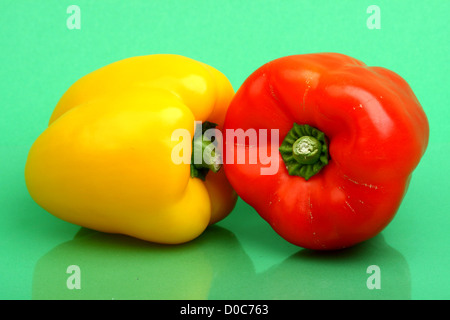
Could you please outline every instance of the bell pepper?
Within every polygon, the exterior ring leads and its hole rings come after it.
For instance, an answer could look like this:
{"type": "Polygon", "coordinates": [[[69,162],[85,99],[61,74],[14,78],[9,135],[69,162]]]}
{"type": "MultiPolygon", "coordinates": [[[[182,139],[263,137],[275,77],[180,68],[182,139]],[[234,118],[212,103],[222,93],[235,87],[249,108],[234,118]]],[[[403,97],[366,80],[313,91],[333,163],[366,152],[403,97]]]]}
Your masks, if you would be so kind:
{"type": "Polygon", "coordinates": [[[79,79],[61,97],[50,118],[49,125],[37,139],[30,149],[25,169],[26,184],[32,198],[48,212],[68,222],[103,232],[124,234],[152,242],[171,244],[187,242],[199,236],[207,226],[216,223],[228,215],[234,207],[237,197],[219,166],[217,161],[211,165],[207,163],[175,163],[172,158],[172,151],[180,141],[172,137],[174,131],[183,127],[193,137],[201,127],[195,126],[195,121],[221,129],[226,111],[234,91],[229,81],[222,73],[210,66],[183,56],[161,54],[128,58],[103,67],[79,79]]]}
{"type": "Polygon", "coordinates": [[[352,246],[373,237],[382,231],[392,220],[398,210],[407,189],[413,171],[418,164],[427,147],[429,134],[428,120],[418,100],[407,82],[394,72],[381,67],[369,67],[359,60],[338,53],[318,53],[283,57],[266,63],[249,76],[238,90],[229,107],[224,126],[226,140],[224,169],[231,184],[242,199],[253,207],[282,238],[297,246],[317,250],[334,250],[352,246]],[[264,147],[278,165],[273,174],[264,173],[263,169],[273,165],[263,161],[238,161],[239,156],[248,159],[252,150],[264,147]],[[259,139],[238,144],[228,132],[255,130],[259,139]]]}

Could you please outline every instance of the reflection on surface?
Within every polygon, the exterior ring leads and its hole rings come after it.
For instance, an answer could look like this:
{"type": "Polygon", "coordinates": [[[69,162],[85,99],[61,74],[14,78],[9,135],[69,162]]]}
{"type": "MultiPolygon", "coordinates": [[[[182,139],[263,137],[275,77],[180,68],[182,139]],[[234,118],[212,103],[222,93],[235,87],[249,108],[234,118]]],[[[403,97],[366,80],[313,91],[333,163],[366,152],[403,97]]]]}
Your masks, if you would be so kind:
{"type": "Polygon", "coordinates": [[[271,268],[258,276],[260,285],[258,290],[261,294],[254,298],[275,299],[383,299],[411,299],[410,274],[408,264],[402,255],[386,243],[382,235],[378,236],[357,246],[344,250],[332,252],[316,252],[308,250],[302,250],[291,256],[278,265],[271,268]],[[380,289],[368,289],[367,280],[373,275],[372,271],[367,273],[368,267],[373,265],[378,266],[379,270],[380,289]]]}
{"type": "Polygon", "coordinates": [[[85,229],[81,229],[74,239],[56,247],[40,259],[36,266],[33,278],[33,299],[410,299],[410,278],[408,266],[402,255],[386,244],[381,235],[354,248],[335,252],[315,252],[301,249],[280,263],[257,274],[251,261],[233,233],[221,227],[213,226],[206,230],[202,236],[189,243],[177,246],[157,245],[124,236],[107,234],[85,229]],[[365,272],[370,265],[376,265],[380,267],[381,290],[368,290],[366,283],[371,274],[365,272]],[[71,274],[66,272],[70,265],[79,266],[81,289],[68,289],[67,281],[71,274]]]}
{"type": "Polygon", "coordinates": [[[226,229],[214,226],[207,229],[202,236],[187,244],[176,246],[153,244],[124,236],[108,234],[82,229],[73,240],[59,245],[44,256],[37,263],[33,279],[33,299],[206,299],[211,298],[211,286],[220,286],[220,295],[229,296],[237,292],[246,293],[245,283],[239,280],[254,276],[253,265],[234,235],[226,229]],[[71,274],[67,274],[66,270],[71,265],[77,265],[80,270],[80,279],[81,289],[68,289],[66,283],[71,274]]]}

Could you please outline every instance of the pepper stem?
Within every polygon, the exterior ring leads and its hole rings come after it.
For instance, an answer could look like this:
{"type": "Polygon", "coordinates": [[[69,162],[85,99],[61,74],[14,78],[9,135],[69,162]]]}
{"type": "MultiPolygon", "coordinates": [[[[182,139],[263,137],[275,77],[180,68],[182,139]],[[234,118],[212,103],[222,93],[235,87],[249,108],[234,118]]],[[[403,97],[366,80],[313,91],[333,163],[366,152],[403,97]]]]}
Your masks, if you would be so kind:
{"type": "Polygon", "coordinates": [[[192,143],[192,153],[191,160],[190,173],[191,177],[200,179],[205,180],[207,174],[210,170],[215,173],[219,171],[221,167],[221,160],[220,155],[215,152],[215,146],[214,141],[212,141],[207,138],[205,132],[209,129],[214,128],[218,125],[210,122],[205,122],[195,129],[197,132],[201,132],[201,134],[197,133],[194,136],[192,143]]]}
{"type": "Polygon", "coordinates": [[[205,140],[203,134],[199,137],[193,139],[193,153],[197,152],[202,155],[201,159],[201,163],[192,163],[193,166],[198,169],[202,169],[203,168],[208,169],[214,172],[218,172],[221,168],[220,157],[215,153],[214,146],[213,142],[205,140]]]}
{"type": "Polygon", "coordinates": [[[319,160],[320,155],[322,148],[322,144],[315,138],[311,136],[303,136],[297,139],[293,145],[293,156],[296,161],[301,164],[313,164],[319,160]]]}
{"type": "Polygon", "coordinates": [[[289,131],[279,149],[281,155],[284,161],[289,174],[303,177],[305,180],[309,180],[313,176],[317,174],[324,166],[328,164],[328,146],[324,133],[317,129],[308,125],[299,125],[294,123],[293,128],[289,131]]]}

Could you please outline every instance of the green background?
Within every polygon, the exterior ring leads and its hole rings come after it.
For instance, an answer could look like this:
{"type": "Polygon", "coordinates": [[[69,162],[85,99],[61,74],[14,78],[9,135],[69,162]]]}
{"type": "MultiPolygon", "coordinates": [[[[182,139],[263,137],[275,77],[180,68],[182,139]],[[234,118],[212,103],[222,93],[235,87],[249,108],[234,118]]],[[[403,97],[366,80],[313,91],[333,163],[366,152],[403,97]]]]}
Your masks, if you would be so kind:
{"type": "Polygon", "coordinates": [[[98,299],[219,298],[308,299],[312,298],[417,299],[450,299],[450,210],[448,157],[449,139],[449,44],[448,29],[449,1],[372,1],[180,1],[35,1],[1,0],[0,7],[1,114],[0,118],[0,299],[89,298],[98,299]],[[350,55],[368,64],[386,67],[400,74],[412,87],[427,114],[431,128],[429,148],[413,175],[409,190],[393,222],[377,237],[352,249],[330,253],[316,253],[293,246],[276,235],[251,207],[240,200],[231,215],[192,243],[176,247],[157,246],[125,237],[89,231],[57,219],[35,204],[26,190],[23,172],[28,150],[35,139],[45,129],[52,110],[60,97],[71,84],[84,75],[111,62],[132,56],[159,53],[178,53],[210,64],[225,73],[236,90],[250,73],[264,63],[281,56],[314,52],[338,52],[350,55]],[[73,3],[81,8],[81,30],[68,30],[66,8],[73,3]],[[81,272],[81,290],[69,290],[66,285],[68,265],[79,265],[81,272]],[[368,290],[366,283],[370,274],[365,272],[370,265],[379,265],[381,272],[381,290],[368,290]],[[370,15],[365,10],[374,3],[381,9],[381,29],[368,29],[366,22],[370,15]]]}

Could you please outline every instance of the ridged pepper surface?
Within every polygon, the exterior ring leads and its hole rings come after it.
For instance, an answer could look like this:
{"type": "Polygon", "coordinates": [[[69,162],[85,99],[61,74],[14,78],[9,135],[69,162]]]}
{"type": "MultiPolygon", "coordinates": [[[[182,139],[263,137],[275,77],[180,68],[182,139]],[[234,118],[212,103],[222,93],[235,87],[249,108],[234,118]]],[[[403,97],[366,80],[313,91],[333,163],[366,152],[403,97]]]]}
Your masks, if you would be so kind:
{"type": "Polygon", "coordinates": [[[51,116],[49,125],[33,144],[29,153],[25,170],[26,185],[32,198],[48,212],[66,221],[95,230],[111,233],[121,233],[152,242],[175,244],[189,241],[199,236],[207,226],[225,218],[234,207],[237,197],[227,181],[223,169],[213,173],[205,166],[192,167],[189,163],[178,164],[173,161],[172,152],[180,142],[171,138],[176,129],[186,129],[193,138],[195,129],[195,121],[216,124],[218,129],[222,127],[227,107],[235,92],[227,78],[217,70],[203,63],[178,55],[161,54],[128,58],[103,67],[83,77],[74,83],[61,98],[51,116]],[[203,173],[199,179],[192,171],[203,173]]]}
{"type": "Polygon", "coordinates": [[[310,249],[327,250],[349,247],[375,236],[390,223],[402,202],[413,172],[425,151],[428,142],[429,128],[427,118],[417,98],[405,80],[395,73],[382,67],[369,67],[359,60],[338,53],[318,53],[283,57],[267,63],[250,75],[236,93],[228,110],[224,126],[225,134],[241,129],[245,131],[265,132],[264,139],[249,139],[244,143],[230,143],[228,137],[225,152],[225,171],[230,182],[241,198],[252,206],[283,238],[296,245],[310,249]],[[270,165],[259,160],[254,163],[248,160],[254,150],[266,146],[268,155],[274,153],[280,168],[273,174],[261,174],[270,165]],[[272,130],[278,130],[279,139],[272,144],[272,130]],[[247,161],[239,161],[238,154],[244,155],[247,161]]]}

